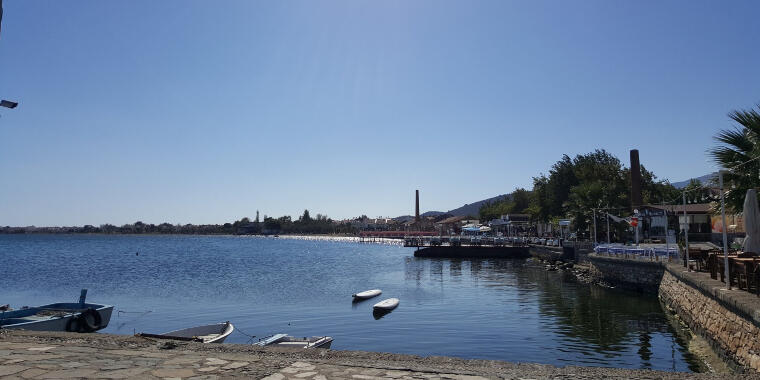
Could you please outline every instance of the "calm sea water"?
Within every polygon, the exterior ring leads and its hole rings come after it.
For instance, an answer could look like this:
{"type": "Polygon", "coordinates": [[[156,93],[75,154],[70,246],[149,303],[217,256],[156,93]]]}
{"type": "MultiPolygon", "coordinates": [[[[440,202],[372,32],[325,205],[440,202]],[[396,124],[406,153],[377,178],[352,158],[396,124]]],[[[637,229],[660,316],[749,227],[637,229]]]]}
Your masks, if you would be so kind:
{"type": "MultiPolygon", "coordinates": [[[[280,332],[297,336],[328,335],[334,337],[333,348],[544,363],[556,365],[582,365],[688,371],[698,367],[667,319],[657,298],[580,284],[561,272],[548,272],[533,262],[520,260],[476,260],[414,259],[412,248],[358,243],[226,236],[204,236],[0,235],[0,302],[18,306],[77,300],[80,288],[89,288],[88,300],[116,305],[110,326],[102,332],[121,334],[140,332],[159,333],[180,328],[229,320],[244,333],[261,337],[280,332]],[[372,314],[372,304],[387,296],[400,298],[400,307],[377,321],[372,314]],[[382,288],[382,297],[352,305],[351,293],[372,288],[382,288]]],[[[226,342],[247,343],[249,338],[236,332],[226,342]]]]}

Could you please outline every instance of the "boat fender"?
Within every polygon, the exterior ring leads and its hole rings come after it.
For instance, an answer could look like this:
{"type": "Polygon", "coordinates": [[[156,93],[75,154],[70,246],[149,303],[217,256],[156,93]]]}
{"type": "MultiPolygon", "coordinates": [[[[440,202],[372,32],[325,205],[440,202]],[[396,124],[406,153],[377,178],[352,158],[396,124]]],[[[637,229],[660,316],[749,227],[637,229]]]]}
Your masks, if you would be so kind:
{"type": "Polygon", "coordinates": [[[96,310],[92,308],[88,308],[80,314],[79,318],[80,320],[80,332],[93,332],[101,328],[102,319],[100,315],[96,310]]]}

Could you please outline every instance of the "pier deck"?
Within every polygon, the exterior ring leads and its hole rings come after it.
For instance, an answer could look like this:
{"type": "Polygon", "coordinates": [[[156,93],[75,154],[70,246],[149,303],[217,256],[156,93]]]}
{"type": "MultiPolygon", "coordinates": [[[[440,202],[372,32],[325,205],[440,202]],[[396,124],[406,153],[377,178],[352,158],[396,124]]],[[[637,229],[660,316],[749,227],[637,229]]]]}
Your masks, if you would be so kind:
{"type": "Polygon", "coordinates": [[[106,378],[113,379],[127,378],[156,379],[179,378],[201,380],[240,378],[276,380],[295,379],[319,380],[334,379],[453,379],[469,380],[530,378],[535,379],[556,379],[563,378],[594,379],[598,378],[619,379],[760,379],[757,374],[745,374],[733,376],[587,367],[557,367],[539,364],[520,364],[498,361],[472,360],[444,357],[421,357],[410,355],[353,351],[311,350],[254,347],[249,345],[225,344],[178,343],[172,347],[166,347],[166,343],[128,336],[93,334],[34,332],[0,330],[0,379],[106,378]]]}

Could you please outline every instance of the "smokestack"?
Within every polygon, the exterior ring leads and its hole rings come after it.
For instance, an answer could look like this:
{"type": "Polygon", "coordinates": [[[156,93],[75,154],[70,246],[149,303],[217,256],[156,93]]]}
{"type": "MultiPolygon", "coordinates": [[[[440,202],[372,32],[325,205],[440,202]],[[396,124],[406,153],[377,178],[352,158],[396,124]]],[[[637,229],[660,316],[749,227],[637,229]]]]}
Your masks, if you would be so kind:
{"type": "Polygon", "coordinates": [[[631,184],[631,206],[632,210],[643,204],[642,194],[641,187],[642,185],[639,156],[639,153],[637,149],[630,150],[630,162],[631,184]]]}
{"type": "Polygon", "coordinates": [[[419,203],[419,190],[416,190],[415,210],[415,222],[418,223],[420,222],[419,203]]]}

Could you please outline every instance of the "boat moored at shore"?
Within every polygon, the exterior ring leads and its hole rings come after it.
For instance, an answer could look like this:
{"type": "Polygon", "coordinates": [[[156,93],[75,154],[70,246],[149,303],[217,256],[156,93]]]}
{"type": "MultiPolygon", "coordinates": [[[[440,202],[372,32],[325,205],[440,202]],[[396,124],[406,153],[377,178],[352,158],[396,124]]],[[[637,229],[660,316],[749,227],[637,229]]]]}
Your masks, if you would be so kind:
{"type": "Polygon", "coordinates": [[[139,333],[135,336],[159,339],[177,340],[184,341],[192,341],[204,343],[223,343],[226,338],[234,331],[234,325],[229,322],[220,323],[200,326],[171,331],[166,333],[160,334],[139,333]]]}
{"type": "Polygon", "coordinates": [[[21,329],[33,331],[57,331],[80,332],[94,332],[107,327],[114,307],[109,305],[86,303],[57,303],[5,312],[0,312],[0,329],[21,329]]]}
{"type": "Polygon", "coordinates": [[[329,349],[334,338],[327,336],[318,336],[298,338],[290,336],[286,334],[276,334],[263,339],[254,344],[262,347],[267,346],[290,347],[306,349],[319,348],[329,349]]]}

